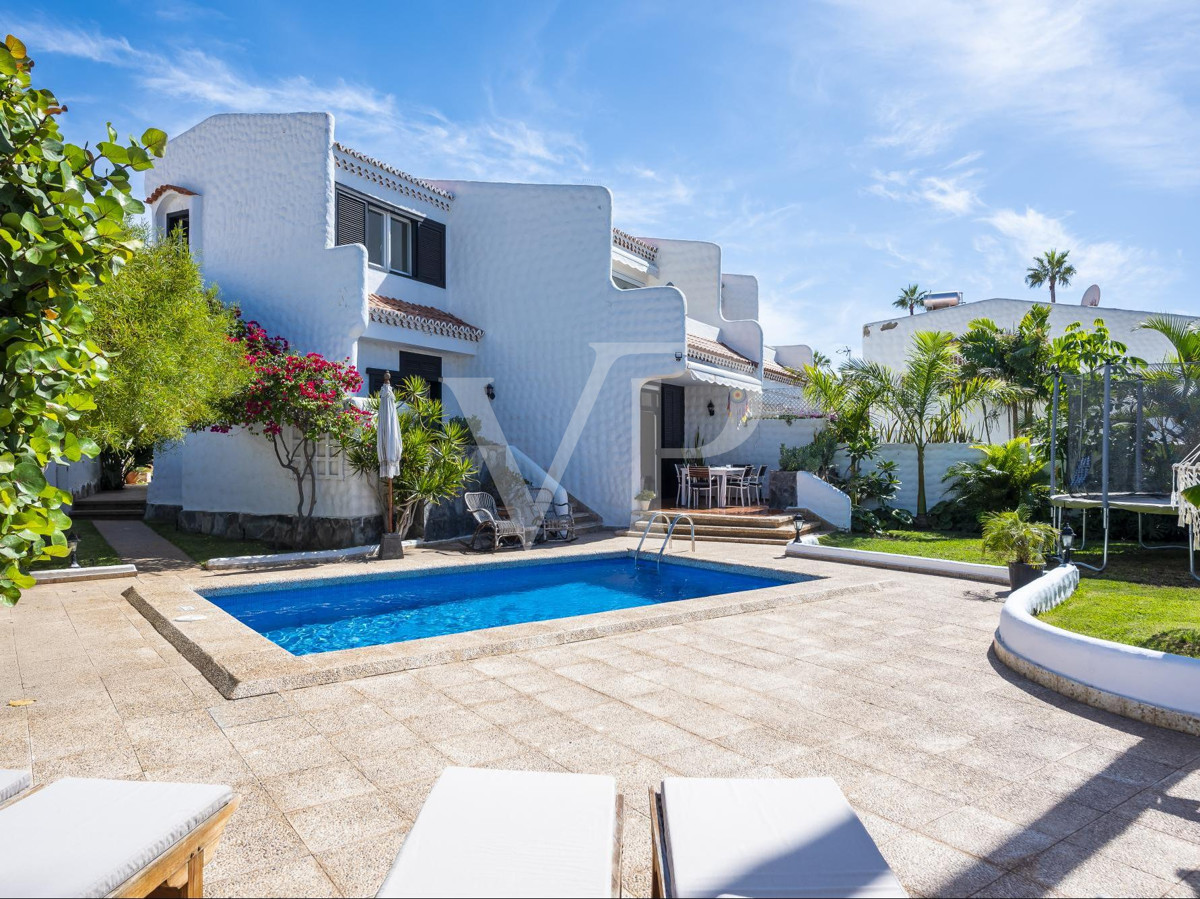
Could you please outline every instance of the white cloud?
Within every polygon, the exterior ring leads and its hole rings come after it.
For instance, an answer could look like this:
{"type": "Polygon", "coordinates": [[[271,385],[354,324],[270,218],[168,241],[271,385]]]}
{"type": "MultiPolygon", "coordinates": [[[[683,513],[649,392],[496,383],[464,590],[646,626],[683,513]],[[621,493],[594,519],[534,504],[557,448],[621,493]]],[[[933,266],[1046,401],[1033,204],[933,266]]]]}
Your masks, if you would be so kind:
{"type": "Polygon", "coordinates": [[[919,177],[917,170],[887,172],[876,170],[871,173],[872,183],[865,189],[867,193],[897,201],[929,205],[937,212],[957,216],[965,215],[980,207],[982,203],[974,187],[978,170],[970,170],[956,174],[934,175],[919,177]]]}
{"type": "Polygon", "coordinates": [[[1048,139],[1067,141],[1128,170],[1139,178],[1166,186],[1200,184],[1200,112],[1187,98],[1195,86],[1194,48],[1200,39],[1200,18],[1188,0],[1151,4],[1117,4],[1109,0],[1089,0],[1068,4],[1045,4],[1039,0],[963,3],[952,0],[910,0],[904,3],[876,3],[869,0],[845,0],[851,14],[843,29],[846,38],[886,69],[874,82],[890,85],[878,98],[878,117],[883,130],[871,142],[916,156],[944,150],[953,135],[969,126],[1036,130],[1048,139]]]}
{"type": "Polygon", "coordinates": [[[1113,298],[1111,304],[1139,308],[1152,308],[1157,301],[1156,294],[1177,280],[1177,272],[1163,265],[1156,251],[1111,240],[1091,240],[1072,233],[1061,220],[1028,207],[1023,213],[1010,209],[998,209],[981,219],[996,232],[982,235],[975,239],[975,248],[984,257],[985,265],[993,271],[1005,270],[1023,273],[1035,257],[1050,249],[1067,250],[1078,272],[1069,290],[1081,294],[1088,284],[1100,283],[1106,299],[1113,298]]]}

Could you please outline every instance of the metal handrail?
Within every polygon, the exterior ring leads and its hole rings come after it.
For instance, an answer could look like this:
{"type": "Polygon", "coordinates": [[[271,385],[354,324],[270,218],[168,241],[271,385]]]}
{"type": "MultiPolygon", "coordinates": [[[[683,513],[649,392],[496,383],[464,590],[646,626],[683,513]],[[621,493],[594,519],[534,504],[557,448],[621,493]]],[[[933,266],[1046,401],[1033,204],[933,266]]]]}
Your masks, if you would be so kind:
{"type": "Polygon", "coordinates": [[[654,513],[647,522],[634,554],[634,567],[636,568],[640,559],[640,553],[650,530],[660,517],[666,521],[667,527],[663,543],[660,548],[657,558],[659,568],[661,565],[661,558],[669,544],[676,526],[681,519],[686,519],[691,529],[691,551],[695,552],[695,525],[690,516],[685,514],[677,514],[672,518],[661,510],[654,513]]]}
{"type": "Polygon", "coordinates": [[[635,551],[634,561],[636,569],[639,559],[641,550],[645,540],[651,528],[660,516],[666,520],[669,528],[671,521],[670,517],[664,511],[659,511],[654,513],[647,522],[639,543],[635,551]]]}
{"type": "Polygon", "coordinates": [[[695,553],[695,526],[693,521],[689,515],[683,514],[678,514],[672,519],[657,557],[657,566],[660,571],[662,557],[666,550],[669,544],[676,526],[681,519],[686,519],[689,524],[691,531],[691,551],[695,553]]]}

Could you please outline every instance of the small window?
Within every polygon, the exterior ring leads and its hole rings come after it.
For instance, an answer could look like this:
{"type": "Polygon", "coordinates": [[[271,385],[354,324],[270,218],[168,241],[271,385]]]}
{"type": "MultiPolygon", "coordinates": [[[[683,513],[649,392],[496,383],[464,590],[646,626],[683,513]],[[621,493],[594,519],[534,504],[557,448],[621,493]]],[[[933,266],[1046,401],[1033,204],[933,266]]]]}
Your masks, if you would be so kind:
{"type": "Polygon", "coordinates": [[[188,210],[173,212],[168,214],[166,218],[166,231],[169,236],[174,237],[177,232],[182,234],[182,239],[185,246],[190,246],[190,214],[188,210]]]}
{"type": "Polygon", "coordinates": [[[408,220],[395,217],[390,217],[390,243],[389,266],[391,271],[404,274],[411,274],[411,226],[408,220]]]}
{"type": "Polygon", "coordinates": [[[379,266],[384,266],[386,257],[385,232],[385,216],[382,212],[368,208],[366,226],[366,245],[369,263],[379,266]]]}

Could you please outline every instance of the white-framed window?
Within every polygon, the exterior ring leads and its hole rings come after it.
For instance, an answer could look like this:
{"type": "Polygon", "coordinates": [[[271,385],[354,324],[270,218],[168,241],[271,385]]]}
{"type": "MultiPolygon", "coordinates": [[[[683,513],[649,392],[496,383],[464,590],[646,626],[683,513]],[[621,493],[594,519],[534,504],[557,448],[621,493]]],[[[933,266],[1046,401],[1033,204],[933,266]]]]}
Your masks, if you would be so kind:
{"type": "MultiPolygon", "coordinates": [[[[313,468],[316,477],[320,479],[343,479],[345,475],[344,457],[339,446],[326,436],[316,442],[316,451],[313,461],[313,468]]],[[[290,436],[293,446],[297,446],[301,441],[301,434],[296,428],[290,428],[290,436]]],[[[303,460],[297,460],[301,465],[303,460]]]]}
{"type": "Polygon", "coordinates": [[[412,220],[384,206],[374,204],[364,198],[339,189],[336,204],[336,241],[337,245],[360,243],[367,248],[369,264],[399,274],[412,275],[413,241],[414,228],[412,220]]]}

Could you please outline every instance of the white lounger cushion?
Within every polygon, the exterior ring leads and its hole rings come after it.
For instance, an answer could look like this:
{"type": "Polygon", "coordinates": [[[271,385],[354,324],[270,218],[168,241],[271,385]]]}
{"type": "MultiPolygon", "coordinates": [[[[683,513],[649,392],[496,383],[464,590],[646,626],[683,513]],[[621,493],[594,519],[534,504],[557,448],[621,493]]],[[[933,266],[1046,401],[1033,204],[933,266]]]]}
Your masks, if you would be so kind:
{"type": "Polygon", "coordinates": [[[835,782],[831,778],[755,780],[667,778],[662,789],[668,859],[675,895],[683,897],[903,897],[907,895],[835,782]]]}
{"type": "Polygon", "coordinates": [[[596,775],[489,770],[448,767],[436,782],[377,896],[381,897],[464,896],[491,897],[611,897],[612,893],[616,789],[614,778],[596,775]]]}
{"type": "Polygon", "coordinates": [[[64,778],[0,811],[0,897],[105,896],[156,859],[230,801],[234,793],[229,786],[64,778]]]}
{"type": "Polygon", "coordinates": [[[32,780],[30,772],[26,770],[14,769],[0,769],[0,803],[4,803],[31,786],[32,780]]]}

